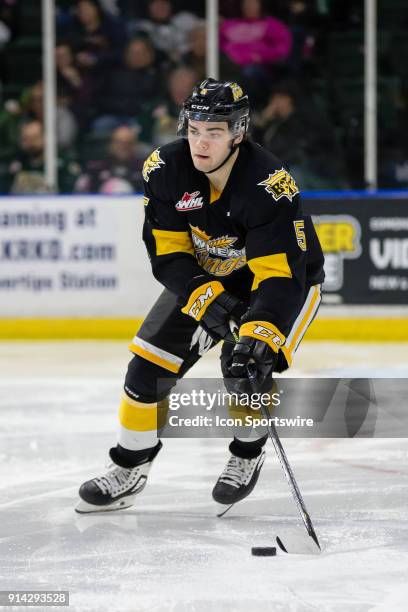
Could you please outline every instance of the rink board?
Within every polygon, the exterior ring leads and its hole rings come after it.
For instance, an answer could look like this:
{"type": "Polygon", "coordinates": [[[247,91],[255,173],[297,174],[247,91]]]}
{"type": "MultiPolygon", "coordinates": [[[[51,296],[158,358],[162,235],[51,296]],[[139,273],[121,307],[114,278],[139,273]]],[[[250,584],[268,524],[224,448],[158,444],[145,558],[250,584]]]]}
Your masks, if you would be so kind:
{"type": "MultiPolygon", "coordinates": [[[[141,237],[143,218],[143,200],[141,196],[26,196],[1,198],[0,206],[0,339],[105,338],[131,338],[161,290],[150,271],[150,266],[141,237]]],[[[347,340],[408,341],[407,291],[408,283],[408,241],[405,237],[408,217],[402,213],[408,203],[406,195],[395,198],[335,197],[330,194],[322,198],[305,198],[305,208],[313,216],[326,256],[326,280],[323,296],[325,306],[307,333],[308,340],[347,340]],[[366,309],[370,303],[381,308],[368,313],[366,309]],[[360,310],[356,313],[352,307],[359,304],[360,310]],[[375,216],[369,212],[375,207],[375,216]]]]}
{"type": "MultiPolygon", "coordinates": [[[[40,319],[0,320],[0,339],[30,340],[53,339],[119,339],[130,340],[139,328],[142,322],[142,318],[136,319],[40,319]]],[[[408,320],[400,318],[334,318],[324,318],[320,317],[313,322],[305,336],[305,340],[317,341],[326,340],[388,342],[408,342],[408,320]]]]}

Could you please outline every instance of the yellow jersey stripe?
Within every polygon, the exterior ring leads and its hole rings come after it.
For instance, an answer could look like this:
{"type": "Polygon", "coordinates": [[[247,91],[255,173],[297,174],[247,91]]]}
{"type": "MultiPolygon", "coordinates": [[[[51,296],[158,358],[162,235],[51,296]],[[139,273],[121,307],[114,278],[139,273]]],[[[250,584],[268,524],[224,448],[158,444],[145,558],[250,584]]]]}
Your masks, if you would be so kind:
{"type": "Polygon", "coordinates": [[[254,280],[251,289],[252,291],[256,290],[261,282],[269,278],[277,277],[292,278],[292,272],[291,272],[286,253],[279,253],[252,259],[247,262],[250,269],[254,275],[254,280]]]}
{"type": "Polygon", "coordinates": [[[156,256],[166,255],[179,252],[184,252],[193,255],[194,251],[193,246],[189,232],[185,231],[176,231],[153,229],[152,232],[155,239],[156,247],[156,256]]]}

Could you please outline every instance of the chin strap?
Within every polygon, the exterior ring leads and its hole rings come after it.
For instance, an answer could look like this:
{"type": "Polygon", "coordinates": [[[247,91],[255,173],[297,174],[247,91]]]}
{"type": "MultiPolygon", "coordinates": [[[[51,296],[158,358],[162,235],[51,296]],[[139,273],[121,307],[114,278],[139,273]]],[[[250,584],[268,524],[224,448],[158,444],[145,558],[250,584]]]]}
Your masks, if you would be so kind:
{"type": "Polygon", "coordinates": [[[236,144],[233,144],[234,140],[233,138],[231,141],[230,147],[230,151],[226,158],[215,168],[205,173],[207,175],[211,174],[218,170],[226,163],[239,147],[240,143],[236,144]]]}

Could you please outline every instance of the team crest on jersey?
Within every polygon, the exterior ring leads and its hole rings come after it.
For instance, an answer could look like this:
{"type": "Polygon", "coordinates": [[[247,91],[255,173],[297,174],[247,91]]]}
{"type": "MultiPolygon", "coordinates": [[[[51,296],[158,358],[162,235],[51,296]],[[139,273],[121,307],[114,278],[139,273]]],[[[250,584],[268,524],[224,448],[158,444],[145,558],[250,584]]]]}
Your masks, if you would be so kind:
{"type": "Polygon", "coordinates": [[[204,231],[197,227],[190,225],[191,235],[196,257],[201,267],[212,275],[219,276],[226,276],[244,266],[246,262],[245,248],[239,249],[233,248],[234,243],[238,240],[238,237],[231,237],[227,235],[215,238],[211,237],[204,231]]]}
{"type": "Polygon", "coordinates": [[[269,174],[268,178],[257,184],[260,186],[264,186],[265,190],[277,201],[283,197],[287,197],[292,202],[294,196],[299,194],[299,190],[293,177],[283,168],[276,170],[273,174],[269,174]]]}
{"type": "Polygon", "coordinates": [[[143,167],[142,174],[145,181],[148,182],[150,177],[150,174],[166,163],[160,157],[159,149],[154,150],[150,155],[145,161],[143,167]]]}
{"type": "Polygon", "coordinates": [[[200,191],[196,191],[192,193],[185,192],[181,199],[176,203],[175,207],[177,211],[181,212],[194,210],[202,208],[203,204],[203,198],[200,194],[200,191]]]}

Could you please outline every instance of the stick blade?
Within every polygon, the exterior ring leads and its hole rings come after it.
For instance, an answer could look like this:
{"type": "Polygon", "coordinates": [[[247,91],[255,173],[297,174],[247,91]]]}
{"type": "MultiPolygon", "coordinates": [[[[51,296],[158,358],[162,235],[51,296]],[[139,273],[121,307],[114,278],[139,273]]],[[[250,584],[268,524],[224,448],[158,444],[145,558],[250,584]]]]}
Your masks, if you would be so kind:
{"type": "Polygon", "coordinates": [[[306,533],[302,534],[288,531],[281,536],[276,536],[276,541],[281,550],[290,554],[310,554],[317,555],[322,552],[316,536],[316,539],[312,536],[306,533]]]}

